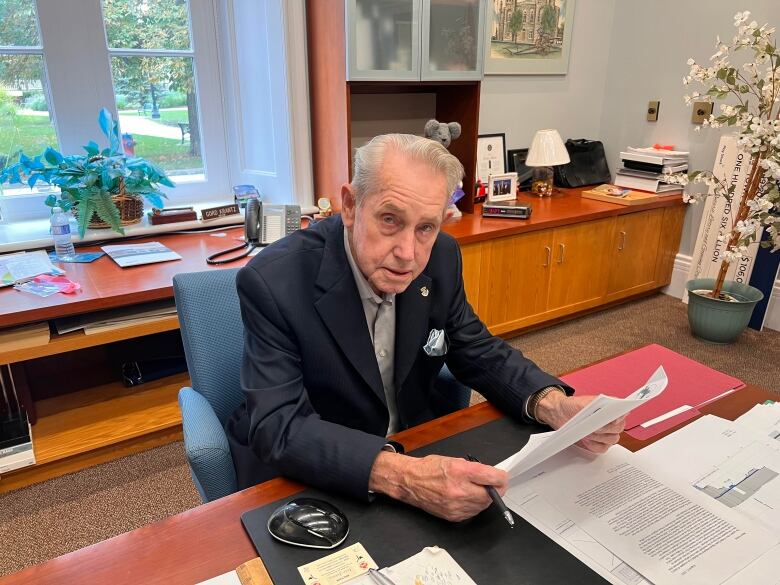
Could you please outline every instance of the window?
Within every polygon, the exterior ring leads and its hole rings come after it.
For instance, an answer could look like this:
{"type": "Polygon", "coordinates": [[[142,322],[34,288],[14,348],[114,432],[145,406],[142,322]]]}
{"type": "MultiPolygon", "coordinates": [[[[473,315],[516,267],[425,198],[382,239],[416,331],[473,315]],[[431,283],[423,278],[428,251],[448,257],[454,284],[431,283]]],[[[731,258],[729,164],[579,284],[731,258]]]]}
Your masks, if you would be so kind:
{"type": "MultiPolygon", "coordinates": [[[[91,139],[105,147],[97,122],[98,111],[105,106],[117,111],[126,151],[148,159],[165,169],[178,186],[168,192],[171,205],[219,199],[221,194],[230,191],[221,86],[217,58],[216,22],[212,3],[183,0],[82,0],[73,3],[56,0],[0,0],[0,154],[16,162],[20,150],[31,156],[39,154],[47,145],[56,145],[65,154],[80,152],[91,139]],[[201,108],[209,112],[208,120],[201,123],[201,108]]],[[[5,222],[46,216],[49,210],[41,204],[43,197],[23,186],[6,190],[1,204],[5,222]]]]}
{"type": "MultiPolygon", "coordinates": [[[[58,142],[49,111],[48,88],[35,4],[34,0],[1,0],[0,5],[0,170],[12,161],[17,161],[20,151],[40,153],[47,145],[57,146],[58,142]]],[[[7,189],[8,194],[19,192],[28,193],[29,189],[7,189]]]]}
{"type": "MultiPolygon", "coordinates": [[[[65,155],[79,152],[92,139],[104,147],[97,121],[99,109],[108,107],[117,113],[126,148],[164,168],[177,185],[168,191],[169,205],[230,201],[232,184],[254,182],[270,202],[312,205],[306,66],[304,0],[269,0],[260,3],[229,0],[0,0],[0,157],[21,151],[36,156],[48,145],[56,145],[65,155]]],[[[21,186],[0,197],[0,225],[33,218],[45,219],[49,211],[42,203],[44,195],[21,186]]]]}
{"type": "Polygon", "coordinates": [[[190,30],[189,6],[185,0],[103,0],[103,12],[117,108],[126,150],[147,159],[164,169],[174,178],[178,175],[204,175],[204,167],[200,144],[200,130],[194,60],[190,30]]]}

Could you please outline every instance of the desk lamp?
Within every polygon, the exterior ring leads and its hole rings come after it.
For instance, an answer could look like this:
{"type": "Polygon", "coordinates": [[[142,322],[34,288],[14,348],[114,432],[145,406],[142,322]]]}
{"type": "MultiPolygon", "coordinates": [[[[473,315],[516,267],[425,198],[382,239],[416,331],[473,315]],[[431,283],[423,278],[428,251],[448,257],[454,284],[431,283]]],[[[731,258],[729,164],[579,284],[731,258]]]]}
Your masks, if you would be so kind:
{"type": "Polygon", "coordinates": [[[538,130],[533,138],[525,164],[533,169],[531,192],[541,197],[552,195],[553,185],[553,166],[570,163],[570,158],[560,135],[557,130],[551,129],[538,130]]]}

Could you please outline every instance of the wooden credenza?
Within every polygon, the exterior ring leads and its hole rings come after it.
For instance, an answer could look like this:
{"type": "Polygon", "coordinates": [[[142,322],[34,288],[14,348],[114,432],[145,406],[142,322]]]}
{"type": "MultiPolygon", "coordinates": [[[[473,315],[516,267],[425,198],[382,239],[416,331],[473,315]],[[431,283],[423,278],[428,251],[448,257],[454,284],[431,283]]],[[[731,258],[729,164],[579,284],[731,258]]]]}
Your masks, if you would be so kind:
{"type": "MultiPolygon", "coordinates": [[[[656,202],[649,206],[608,206],[614,210],[614,215],[603,217],[600,209],[591,208],[591,201],[581,199],[575,191],[550,200],[523,199],[533,205],[538,224],[529,223],[517,228],[517,232],[475,242],[461,244],[465,285],[468,301],[494,334],[505,335],[662,288],[670,283],[674,260],[678,250],[685,211],[679,197],[656,202]],[[561,223],[557,206],[580,210],[561,223]]],[[[482,228],[496,222],[475,216],[468,216],[482,228]]],[[[511,220],[498,220],[502,225],[511,220]]]]}
{"type": "MultiPolygon", "coordinates": [[[[506,336],[527,328],[544,325],[659,289],[670,283],[674,259],[678,250],[685,210],[680,196],[665,197],[651,203],[625,207],[581,198],[578,190],[568,190],[544,199],[520,197],[534,207],[530,220],[482,219],[480,208],[443,228],[457,239],[462,249],[464,281],[468,300],[493,333],[506,336]]],[[[38,464],[0,477],[0,493],[181,438],[181,420],[176,398],[179,388],[190,383],[186,372],[128,389],[115,378],[93,379],[73,390],[53,397],[30,396],[39,420],[33,427],[33,440],[38,464]]],[[[92,264],[67,265],[68,276],[82,284],[82,290],[73,296],[55,295],[43,299],[8,289],[0,290],[0,337],[3,328],[173,297],[172,278],[177,273],[213,269],[205,263],[205,257],[228,246],[241,228],[233,228],[223,240],[204,234],[167,235],[147,239],[160,241],[183,256],[181,261],[142,266],[124,270],[105,257],[92,264]]],[[[102,348],[121,341],[175,334],[179,322],[174,315],[151,322],[92,335],[76,332],[51,336],[51,341],[21,350],[0,350],[0,364],[15,364],[25,370],[27,378],[51,376],[51,367],[67,368],[70,378],[80,378],[71,368],[98,369],[102,348]],[[53,366],[48,360],[55,356],[63,358],[53,366]]]]}

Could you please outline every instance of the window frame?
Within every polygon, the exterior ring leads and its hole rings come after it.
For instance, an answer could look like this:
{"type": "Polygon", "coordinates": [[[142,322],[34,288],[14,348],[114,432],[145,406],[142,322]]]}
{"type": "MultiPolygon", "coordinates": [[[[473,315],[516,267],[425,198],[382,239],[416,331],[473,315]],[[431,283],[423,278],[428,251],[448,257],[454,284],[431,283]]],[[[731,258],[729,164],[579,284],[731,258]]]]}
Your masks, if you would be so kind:
{"type": "MultiPolygon", "coordinates": [[[[225,130],[222,87],[218,57],[216,12],[213,0],[189,0],[190,50],[113,49],[109,47],[103,16],[102,0],[83,0],[73,3],[56,0],[35,0],[39,34],[39,46],[0,47],[0,54],[30,54],[42,56],[45,80],[43,84],[50,114],[61,152],[68,154],[82,152],[82,146],[92,140],[105,147],[97,122],[97,112],[105,106],[117,117],[116,101],[110,59],[114,56],[177,57],[192,58],[194,80],[201,134],[201,153],[204,164],[204,175],[172,175],[176,189],[163,188],[173,205],[197,203],[216,199],[214,194],[228,192],[230,184],[227,156],[227,137],[225,130]],[[81,67],[73,67],[73,62],[80,63],[81,67]]],[[[45,217],[48,210],[39,204],[45,196],[34,189],[4,186],[0,216],[0,221],[7,223],[45,217]]]]}
{"type": "MultiPolygon", "coordinates": [[[[175,176],[176,189],[167,189],[170,205],[216,204],[232,200],[231,185],[246,182],[247,170],[234,146],[248,140],[267,140],[267,129],[249,127],[241,117],[236,90],[244,76],[254,74],[239,67],[234,44],[235,31],[234,10],[243,4],[235,0],[189,0],[191,39],[206,181],[198,181],[187,175],[175,176]]],[[[80,0],[77,4],[58,0],[36,0],[40,47],[13,47],[14,52],[42,54],[50,116],[62,153],[82,152],[82,145],[100,137],[96,113],[105,105],[117,115],[110,58],[112,54],[127,53],[133,49],[109,49],[101,0],[80,0]],[[74,63],[78,63],[80,75],[71,75],[74,63]]],[[[306,29],[305,0],[268,0],[256,26],[278,33],[279,42],[271,45],[274,78],[281,84],[274,96],[273,110],[276,135],[286,135],[285,140],[267,142],[277,158],[284,161],[284,167],[263,190],[263,173],[250,176],[273,203],[298,203],[304,213],[315,213],[312,172],[306,39],[299,32],[306,29]]],[[[30,222],[30,244],[40,241],[40,225],[49,210],[41,204],[46,195],[25,189],[9,198],[7,185],[4,196],[0,196],[0,249],[25,249],[25,242],[21,238],[26,229],[19,222],[30,222]]],[[[101,239],[122,237],[112,232],[100,230],[101,239]]],[[[173,226],[155,226],[162,232],[177,228],[173,226]]],[[[164,49],[165,57],[178,52],[164,49]]],[[[97,235],[88,230],[87,241],[97,235]]]]}

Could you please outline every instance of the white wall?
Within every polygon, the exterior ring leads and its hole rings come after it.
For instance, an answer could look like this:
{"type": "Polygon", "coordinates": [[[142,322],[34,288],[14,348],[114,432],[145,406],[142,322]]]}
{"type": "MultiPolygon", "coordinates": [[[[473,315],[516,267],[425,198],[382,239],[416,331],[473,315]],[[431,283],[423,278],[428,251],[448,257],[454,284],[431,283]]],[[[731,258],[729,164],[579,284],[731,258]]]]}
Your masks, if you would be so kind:
{"type": "Polygon", "coordinates": [[[505,132],[508,148],[528,148],[535,131],[544,128],[557,128],[564,138],[594,138],[599,136],[605,97],[607,72],[615,6],[623,1],[607,0],[580,0],[576,5],[568,75],[486,75],[483,80],[480,102],[480,134],[505,132]]]}
{"type": "MultiPolygon", "coordinates": [[[[619,151],[627,146],[641,146],[655,143],[672,144],[679,149],[691,151],[691,169],[711,169],[720,134],[728,129],[694,131],[695,126],[690,122],[691,108],[684,103],[683,95],[701,89],[682,85],[682,77],[688,73],[687,59],[693,57],[700,63],[709,63],[709,57],[715,52],[714,45],[716,35],[727,41],[734,36],[733,16],[737,11],[750,10],[756,22],[780,26],[780,2],[776,0],[751,0],[747,2],[699,0],[619,0],[614,6],[612,37],[600,129],[600,136],[605,145],[611,170],[615,170],[619,157],[619,151]],[[647,122],[645,118],[647,102],[656,99],[661,101],[658,122],[647,122]]],[[[700,207],[693,207],[687,214],[679,253],[686,255],[692,254],[702,212],[700,207]]]]}

